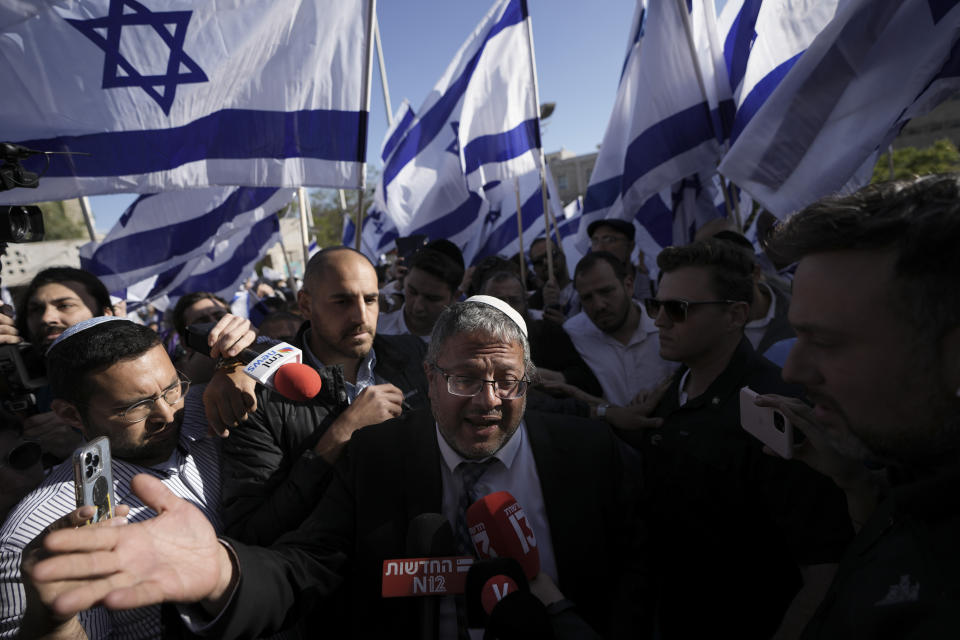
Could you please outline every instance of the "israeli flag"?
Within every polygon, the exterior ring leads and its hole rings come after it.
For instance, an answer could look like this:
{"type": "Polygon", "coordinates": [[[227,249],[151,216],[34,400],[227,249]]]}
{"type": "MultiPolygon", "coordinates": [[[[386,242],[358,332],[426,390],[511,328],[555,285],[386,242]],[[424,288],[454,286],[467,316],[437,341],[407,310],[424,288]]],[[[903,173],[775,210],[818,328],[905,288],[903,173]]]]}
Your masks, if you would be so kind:
{"type": "Polygon", "coordinates": [[[166,296],[173,298],[194,291],[210,291],[231,298],[235,289],[266,251],[279,241],[279,221],[275,213],[292,200],[294,189],[212,187],[141,196],[126,210],[109,234],[100,243],[89,243],[80,247],[81,267],[99,277],[110,291],[136,291],[135,301],[147,302],[166,296]]]}
{"type": "Polygon", "coordinates": [[[669,206],[653,196],[685,177],[714,167],[721,155],[727,124],[731,119],[731,98],[717,32],[713,0],[695,0],[686,12],[687,2],[641,2],[637,5],[615,104],[586,193],[578,243],[584,251],[589,244],[585,231],[591,221],[605,218],[636,219],[641,228],[638,240],[653,249],[670,242],[672,225],[669,206]]]}
{"type": "Polygon", "coordinates": [[[410,121],[398,126],[384,146],[386,157],[381,186],[384,209],[401,235],[424,234],[431,238],[447,238],[462,247],[478,234],[493,199],[494,204],[506,198],[488,192],[500,190],[512,193],[514,178],[538,169],[540,148],[537,106],[533,84],[534,74],[527,7],[525,0],[498,0],[454,57],[450,65],[410,121]]]}
{"type": "Polygon", "coordinates": [[[44,173],[38,190],[15,189],[0,194],[0,203],[22,203],[115,192],[151,192],[211,185],[358,187],[362,185],[367,114],[369,36],[373,2],[322,0],[265,3],[252,0],[228,0],[200,3],[177,0],[148,4],[132,0],[92,0],[85,2],[29,3],[24,20],[7,22],[0,29],[0,138],[39,150],[80,152],[91,155],[52,156],[48,168],[42,156],[24,161],[28,170],[44,173]]]}
{"type": "MultiPolygon", "coordinates": [[[[471,264],[491,255],[512,256],[521,251],[526,252],[534,239],[545,234],[542,182],[538,170],[533,170],[519,177],[510,185],[496,191],[498,196],[490,202],[485,215],[476,227],[473,236],[465,243],[463,251],[466,264],[471,264]],[[518,224],[517,197],[519,188],[520,208],[519,216],[522,226],[523,244],[521,248],[518,224]]],[[[564,217],[563,207],[549,168],[544,168],[547,181],[548,206],[553,217],[559,223],[564,217]]]]}
{"type": "Polygon", "coordinates": [[[955,50],[960,32],[960,7],[957,3],[935,0],[856,0],[842,3],[832,21],[825,27],[746,126],[718,170],[746,190],[774,214],[782,217],[832,193],[851,188],[851,177],[862,184],[869,178],[868,167],[877,151],[885,148],[904,122],[905,114],[920,115],[948,93],[945,89],[957,75],[955,50]]]}

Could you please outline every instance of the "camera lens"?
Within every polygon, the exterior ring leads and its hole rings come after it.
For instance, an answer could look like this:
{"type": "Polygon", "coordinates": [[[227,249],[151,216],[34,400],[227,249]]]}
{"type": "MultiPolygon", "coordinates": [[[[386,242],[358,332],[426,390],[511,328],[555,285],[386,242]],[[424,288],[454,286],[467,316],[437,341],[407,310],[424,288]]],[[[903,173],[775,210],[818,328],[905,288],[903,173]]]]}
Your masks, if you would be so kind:
{"type": "Polygon", "coordinates": [[[773,415],[774,415],[774,425],[777,430],[782,433],[785,431],[785,423],[784,416],[780,413],[775,411],[773,415]]]}
{"type": "Polygon", "coordinates": [[[91,453],[87,452],[84,459],[85,464],[89,465],[91,463],[92,455],[91,453]]]}

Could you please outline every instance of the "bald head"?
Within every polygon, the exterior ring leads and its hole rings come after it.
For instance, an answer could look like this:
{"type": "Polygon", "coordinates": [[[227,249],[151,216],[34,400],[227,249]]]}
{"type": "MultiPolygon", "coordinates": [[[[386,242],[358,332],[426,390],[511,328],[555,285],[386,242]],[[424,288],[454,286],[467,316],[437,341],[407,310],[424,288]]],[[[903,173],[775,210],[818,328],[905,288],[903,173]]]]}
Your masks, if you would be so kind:
{"type": "Polygon", "coordinates": [[[319,277],[329,277],[330,273],[339,274],[345,269],[349,270],[362,269],[366,265],[376,278],[376,270],[371,261],[362,253],[352,248],[345,246],[336,246],[323,249],[316,253],[309,261],[306,267],[304,277],[304,286],[308,287],[319,277]]]}

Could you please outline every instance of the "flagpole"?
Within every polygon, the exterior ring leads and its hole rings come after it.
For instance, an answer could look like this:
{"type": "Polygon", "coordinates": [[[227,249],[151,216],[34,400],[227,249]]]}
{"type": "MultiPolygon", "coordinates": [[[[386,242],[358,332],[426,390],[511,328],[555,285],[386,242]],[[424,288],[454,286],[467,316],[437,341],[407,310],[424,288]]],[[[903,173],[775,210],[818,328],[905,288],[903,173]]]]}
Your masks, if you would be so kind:
{"type": "Polygon", "coordinates": [[[373,27],[374,41],[378,59],[378,63],[381,79],[381,84],[383,95],[388,126],[388,128],[393,126],[393,117],[385,66],[382,44],[377,16],[374,13],[374,23],[373,27]]]}
{"type": "MultiPolygon", "coordinates": [[[[547,241],[545,245],[548,270],[548,282],[555,283],[552,249],[550,239],[550,218],[548,210],[548,197],[545,173],[545,161],[541,133],[540,104],[532,27],[532,20],[525,0],[521,0],[527,23],[527,33],[530,56],[531,79],[533,88],[534,110],[537,122],[537,131],[543,211],[545,226],[545,234],[547,241]]],[[[518,225],[522,225],[519,197],[519,187],[517,182],[517,195],[518,203],[517,207],[518,225]]],[[[520,241],[520,254],[523,255],[524,247],[521,234],[520,241]]]]}
{"type": "MultiPolygon", "coordinates": [[[[282,218],[280,217],[279,212],[277,212],[278,220],[280,223],[280,227],[279,240],[287,272],[287,277],[289,280],[290,287],[295,299],[299,289],[294,276],[283,238],[282,218]]],[[[306,266],[306,263],[304,263],[304,270],[306,266]]]]}
{"type": "MultiPolygon", "coordinates": [[[[372,69],[374,42],[374,35],[376,27],[376,0],[369,0],[369,17],[367,27],[367,41],[362,102],[368,118],[370,110],[370,87],[372,79],[372,69]]],[[[366,164],[365,160],[367,135],[365,131],[361,139],[359,157],[361,161],[359,185],[357,189],[358,194],[355,248],[359,251],[361,247],[361,236],[363,217],[362,209],[366,175],[366,164]]]]}
{"type": "MultiPolygon", "coordinates": [[[[526,272],[524,251],[523,244],[522,213],[522,205],[519,188],[519,178],[514,177],[514,181],[517,212],[517,216],[518,236],[520,249],[518,253],[519,258],[520,274],[522,285],[525,291],[527,290],[526,279],[526,272]]],[[[549,256],[549,248],[548,253],[549,256]]]]}
{"type": "Polygon", "coordinates": [[[90,238],[91,242],[96,242],[95,230],[93,220],[92,212],[90,206],[88,196],[80,196],[78,200],[90,238]]]}
{"type": "Polygon", "coordinates": [[[304,271],[309,259],[308,219],[308,211],[306,190],[304,186],[300,186],[297,191],[299,206],[299,219],[300,235],[303,258],[304,271]]]}

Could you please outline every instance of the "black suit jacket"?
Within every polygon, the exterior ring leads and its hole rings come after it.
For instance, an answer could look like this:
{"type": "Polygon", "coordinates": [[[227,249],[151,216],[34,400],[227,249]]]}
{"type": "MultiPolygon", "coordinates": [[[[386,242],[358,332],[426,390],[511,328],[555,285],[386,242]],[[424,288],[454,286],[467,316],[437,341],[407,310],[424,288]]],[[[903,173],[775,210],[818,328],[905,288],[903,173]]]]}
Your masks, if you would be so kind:
{"type": "MultiPolygon", "coordinates": [[[[380,593],[383,559],[404,557],[408,524],[417,514],[441,512],[441,460],[432,415],[422,410],[355,432],[337,476],[317,508],[298,530],[286,535],[269,549],[236,545],[242,576],[238,590],[215,633],[224,637],[256,637],[290,624],[321,596],[328,602],[345,580],[339,601],[349,612],[350,630],[355,637],[417,636],[416,600],[411,598],[382,599],[380,593]]],[[[636,518],[639,471],[638,458],[604,426],[592,421],[528,412],[525,419],[544,497],[562,591],[594,627],[610,636],[636,635],[635,630],[645,611],[642,557],[633,550],[642,546],[636,518]]]]}

